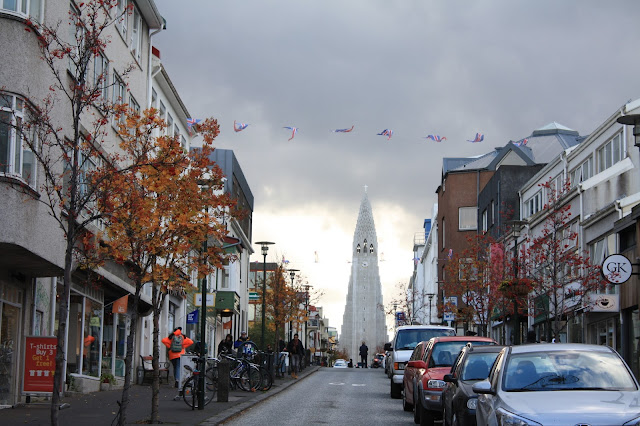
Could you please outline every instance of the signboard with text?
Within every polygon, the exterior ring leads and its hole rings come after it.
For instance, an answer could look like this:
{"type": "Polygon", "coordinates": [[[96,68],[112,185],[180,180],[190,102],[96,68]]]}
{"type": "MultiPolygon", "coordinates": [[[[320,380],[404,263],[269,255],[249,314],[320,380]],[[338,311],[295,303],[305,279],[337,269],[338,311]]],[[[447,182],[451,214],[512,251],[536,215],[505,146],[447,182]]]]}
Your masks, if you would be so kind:
{"type": "Polygon", "coordinates": [[[57,338],[55,336],[51,337],[35,336],[27,336],[25,342],[25,357],[24,368],[23,393],[52,393],[53,387],[57,338]]]}

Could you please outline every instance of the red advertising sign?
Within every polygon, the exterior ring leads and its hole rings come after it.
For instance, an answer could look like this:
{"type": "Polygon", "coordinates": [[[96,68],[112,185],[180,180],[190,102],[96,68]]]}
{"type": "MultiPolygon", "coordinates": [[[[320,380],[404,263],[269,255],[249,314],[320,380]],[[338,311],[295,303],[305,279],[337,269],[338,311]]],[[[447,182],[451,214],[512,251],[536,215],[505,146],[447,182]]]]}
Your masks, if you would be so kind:
{"type": "Polygon", "coordinates": [[[25,393],[52,393],[55,368],[55,362],[57,337],[26,336],[23,389],[25,393]]]}

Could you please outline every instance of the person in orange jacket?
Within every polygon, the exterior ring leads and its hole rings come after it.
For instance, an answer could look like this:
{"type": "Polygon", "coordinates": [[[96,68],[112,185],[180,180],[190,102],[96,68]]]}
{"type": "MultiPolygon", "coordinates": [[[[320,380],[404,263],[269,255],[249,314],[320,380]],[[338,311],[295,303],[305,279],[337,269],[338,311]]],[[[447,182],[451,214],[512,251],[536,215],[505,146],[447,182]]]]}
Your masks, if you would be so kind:
{"type": "Polygon", "coordinates": [[[169,359],[174,367],[175,386],[177,389],[180,379],[180,356],[185,353],[184,348],[191,346],[194,342],[189,338],[182,334],[182,327],[177,327],[170,336],[162,339],[162,343],[169,349],[169,359]]]}

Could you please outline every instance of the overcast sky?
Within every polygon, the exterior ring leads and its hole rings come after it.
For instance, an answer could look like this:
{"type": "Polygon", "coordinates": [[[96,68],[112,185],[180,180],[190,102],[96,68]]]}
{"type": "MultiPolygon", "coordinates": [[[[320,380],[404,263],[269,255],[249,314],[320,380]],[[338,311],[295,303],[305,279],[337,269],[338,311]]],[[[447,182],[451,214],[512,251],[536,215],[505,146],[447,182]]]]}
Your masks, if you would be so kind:
{"type": "MultiPolygon", "coordinates": [[[[218,118],[222,130],[215,146],[234,150],[254,195],[253,241],[274,241],[267,262],[286,257],[314,287],[325,293],[317,304],[323,306],[331,324],[340,330],[350,272],[351,245],[364,185],[368,186],[383,261],[380,268],[385,303],[395,297],[397,284],[408,282],[413,270],[413,239],[431,213],[442,171],[442,158],[478,155],[530,135],[533,130],[554,121],[587,135],[630,99],[640,98],[640,58],[638,54],[640,1],[408,1],[372,0],[276,1],[254,0],[189,1],[157,0],[157,6],[167,22],[167,29],[154,37],[154,44],[160,49],[162,61],[192,116],[218,118]],[[233,120],[251,125],[240,133],[233,132],[233,120]],[[424,138],[433,133],[448,138],[440,144],[424,138]],[[478,132],[486,135],[483,143],[468,143],[478,132]],[[375,135],[386,128],[394,131],[391,139],[375,135]],[[355,126],[351,133],[334,133],[330,130],[355,126]],[[298,132],[290,142],[291,132],[282,126],[297,126],[298,132]]],[[[262,261],[259,246],[251,260],[262,261]]]]}

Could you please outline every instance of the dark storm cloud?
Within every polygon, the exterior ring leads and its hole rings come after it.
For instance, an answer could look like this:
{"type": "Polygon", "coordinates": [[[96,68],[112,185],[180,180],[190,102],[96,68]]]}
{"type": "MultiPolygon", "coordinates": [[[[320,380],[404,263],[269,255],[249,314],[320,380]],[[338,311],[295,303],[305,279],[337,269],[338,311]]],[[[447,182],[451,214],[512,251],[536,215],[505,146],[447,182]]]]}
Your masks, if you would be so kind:
{"type": "Polygon", "coordinates": [[[628,99],[639,97],[637,44],[640,28],[635,21],[640,14],[640,2],[552,1],[442,1],[438,2],[418,1],[203,1],[179,2],[163,0],[156,2],[169,27],[155,38],[164,63],[192,115],[218,117],[223,127],[218,146],[234,149],[260,205],[285,208],[289,205],[357,205],[364,183],[379,197],[414,214],[417,222],[406,225],[412,233],[429,214],[441,172],[442,157],[476,155],[526,136],[536,128],[555,120],[586,135],[628,99]],[[251,123],[246,131],[236,134],[230,130],[234,119],[251,123]],[[446,136],[448,141],[438,144],[421,138],[433,132],[446,136]],[[466,143],[477,131],[487,134],[483,144],[466,143]],[[396,131],[391,141],[375,134],[386,127],[396,131]],[[290,132],[281,126],[299,126],[299,134],[289,143],[290,132]],[[331,129],[356,126],[351,134],[334,134],[331,129]]]}

